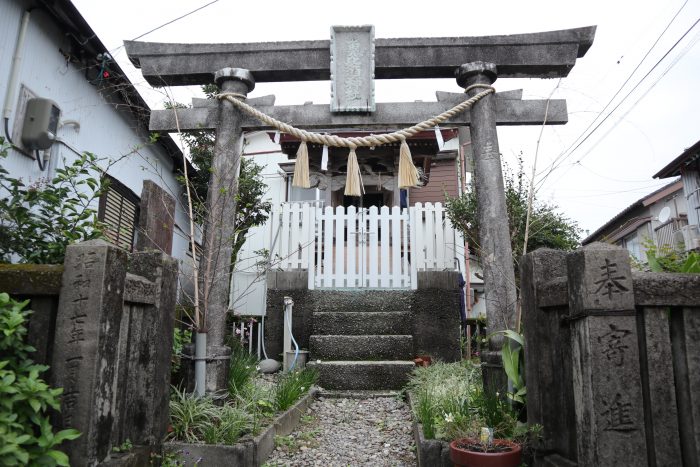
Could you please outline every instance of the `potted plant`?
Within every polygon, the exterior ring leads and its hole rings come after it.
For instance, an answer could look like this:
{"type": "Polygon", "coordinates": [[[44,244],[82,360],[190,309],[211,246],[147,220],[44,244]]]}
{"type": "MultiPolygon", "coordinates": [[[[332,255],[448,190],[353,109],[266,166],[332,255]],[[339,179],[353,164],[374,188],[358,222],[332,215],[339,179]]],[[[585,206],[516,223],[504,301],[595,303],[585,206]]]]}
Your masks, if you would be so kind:
{"type": "Polygon", "coordinates": [[[517,422],[517,415],[509,403],[498,392],[490,394],[482,390],[476,393],[472,403],[476,419],[492,428],[481,428],[480,437],[465,436],[454,439],[450,444],[450,457],[455,466],[488,467],[517,467],[521,464],[522,448],[520,441],[525,439],[527,435],[527,427],[517,422]]]}
{"type": "Polygon", "coordinates": [[[464,467],[517,467],[521,465],[522,450],[521,446],[517,443],[513,441],[504,439],[496,439],[484,442],[483,440],[472,438],[462,438],[450,442],[450,458],[455,466],[464,467]]]}
{"type": "Polygon", "coordinates": [[[432,362],[432,357],[429,355],[419,355],[414,359],[414,363],[418,366],[421,367],[425,367],[429,366],[432,362]]]}

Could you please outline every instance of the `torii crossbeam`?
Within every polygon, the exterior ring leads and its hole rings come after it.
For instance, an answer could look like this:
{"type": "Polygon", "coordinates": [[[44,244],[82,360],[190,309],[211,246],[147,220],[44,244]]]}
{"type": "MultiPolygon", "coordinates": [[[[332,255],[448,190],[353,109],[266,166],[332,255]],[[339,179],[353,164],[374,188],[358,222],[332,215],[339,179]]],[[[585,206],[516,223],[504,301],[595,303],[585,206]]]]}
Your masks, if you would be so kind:
{"type": "MultiPolygon", "coordinates": [[[[578,58],[583,57],[592,44],[596,27],[589,27],[539,33],[474,37],[375,39],[373,26],[332,27],[332,40],[233,44],[171,44],[125,41],[126,50],[132,62],[141,69],[146,80],[154,86],[191,85],[217,83],[223,92],[247,95],[257,82],[332,80],[332,105],[274,106],[274,97],[252,99],[247,102],[270,116],[300,128],[313,129],[357,128],[394,130],[417,123],[442,112],[464,98],[464,94],[439,93],[437,102],[374,104],[374,79],[440,78],[455,77],[460,87],[491,84],[498,78],[551,78],[567,76],[578,58]]],[[[518,90],[484,97],[445,126],[469,126],[474,156],[474,174],[478,184],[478,210],[487,317],[491,332],[513,327],[515,314],[516,292],[496,125],[562,124],[567,122],[566,102],[562,100],[547,101],[522,99],[518,90]]],[[[200,269],[210,275],[202,279],[205,291],[201,303],[207,313],[208,355],[222,355],[227,311],[231,244],[234,226],[237,177],[243,131],[270,128],[244,114],[226,100],[204,102],[200,99],[189,109],[177,109],[177,121],[173,110],[153,111],[150,129],[160,131],[216,129],[216,141],[210,184],[204,245],[200,269]]],[[[224,388],[227,364],[220,364],[212,375],[207,375],[207,392],[224,388]]],[[[490,351],[482,352],[482,359],[492,366],[500,366],[499,344],[492,341],[490,351]]],[[[506,380],[503,375],[494,379],[498,387],[506,380]]],[[[475,88],[467,96],[473,96],[479,91],[475,88]]]]}

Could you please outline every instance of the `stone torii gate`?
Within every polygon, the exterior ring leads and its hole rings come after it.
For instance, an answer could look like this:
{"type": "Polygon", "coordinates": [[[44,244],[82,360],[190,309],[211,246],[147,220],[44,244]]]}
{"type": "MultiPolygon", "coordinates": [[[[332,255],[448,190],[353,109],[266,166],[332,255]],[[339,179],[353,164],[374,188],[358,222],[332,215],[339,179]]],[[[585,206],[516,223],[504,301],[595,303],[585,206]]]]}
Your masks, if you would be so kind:
{"type": "MultiPolygon", "coordinates": [[[[373,26],[332,27],[332,41],[308,41],[230,44],[172,44],[125,41],[127,55],[152,86],[200,85],[216,82],[224,93],[248,94],[258,82],[332,80],[332,105],[308,105],[274,106],[274,96],[250,99],[246,102],[267,115],[300,128],[325,130],[359,128],[382,132],[410,126],[443,112],[464,99],[465,94],[439,93],[437,102],[374,103],[374,79],[455,77],[462,88],[476,84],[491,84],[498,78],[553,78],[567,76],[578,58],[583,57],[594,41],[595,27],[526,34],[474,37],[375,39],[373,26]]],[[[478,184],[477,194],[487,319],[491,331],[513,328],[515,316],[516,292],[496,125],[563,124],[567,121],[566,101],[546,100],[521,100],[521,91],[488,94],[470,108],[442,126],[469,127],[474,157],[474,175],[478,184]]],[[[193,99],[193,108],[152,111],[150,130],[163,131],[214,129],[216,134],[202,257],[200,268],[209,284],[201,303],[207,313],[208,355],[223,355],[228,296],[231,244],[240,159],[244,132],[272,128],[243,112],[226,100],[193,99]]],[[[225,365],[217,365],[222,371],[207,377],[207,391],[225,388],[225,365]]],[[[498,347],[492,342],[491,350],[482,355],[488,365],[500,366],[498,347]]],[[[471,98],[481,90],[473,89],[466,95],[471,98]]]]}

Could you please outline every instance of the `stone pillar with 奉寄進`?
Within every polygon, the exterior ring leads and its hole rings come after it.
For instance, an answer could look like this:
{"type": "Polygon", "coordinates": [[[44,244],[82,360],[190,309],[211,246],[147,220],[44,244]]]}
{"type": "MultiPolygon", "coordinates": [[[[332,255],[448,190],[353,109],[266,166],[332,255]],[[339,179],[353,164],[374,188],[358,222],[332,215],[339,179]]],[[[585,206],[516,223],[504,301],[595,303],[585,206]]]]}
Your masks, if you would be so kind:
{"type": "Polygon", "coordinates": [[[579,465],[593,466],[622,465],[647,465],[647,452],[643,392],[640,373],[638,333],[633,285],[629,254],[626,249],[601,243],[594,243],[570,254],[567,258],[569,306],[570,311],[572,352],[573,384],[579,465]]]}

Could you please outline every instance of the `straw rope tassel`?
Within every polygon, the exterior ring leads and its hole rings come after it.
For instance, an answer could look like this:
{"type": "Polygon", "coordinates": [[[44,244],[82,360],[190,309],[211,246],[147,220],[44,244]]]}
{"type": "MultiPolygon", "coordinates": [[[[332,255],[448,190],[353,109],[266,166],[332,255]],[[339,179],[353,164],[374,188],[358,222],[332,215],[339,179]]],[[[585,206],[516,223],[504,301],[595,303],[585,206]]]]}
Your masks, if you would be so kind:
{"type": "Polygon", "coordinates": [[[351,148],[348,158],[347,169],[347,176],[344,194],[347,196],[361,196],[364,191],[361,182],[361,175],[359,166],[356,155],[355,148],[351,148]]]}
{"type": "Polygon", "coordinates": [[[309,171],[309,160],[307,144],[305,141],[302,141],[297,152],[295,164],[294,168],[293,181],[292,185],[296,187],[306,188],[310,188],[309,171]]]}
{"type": "Polygon", "coordinates": [[[418,186],[418,172],[413,163],[411,153],[408,145],[405,139],[403,139],[400,148],[399,171],[399,188],[406,188],[418,186]]]}

